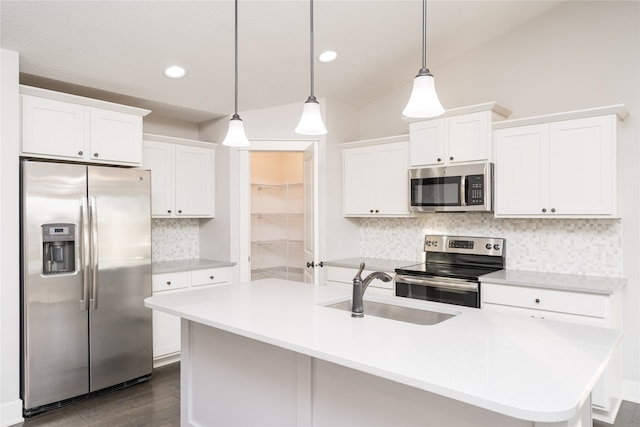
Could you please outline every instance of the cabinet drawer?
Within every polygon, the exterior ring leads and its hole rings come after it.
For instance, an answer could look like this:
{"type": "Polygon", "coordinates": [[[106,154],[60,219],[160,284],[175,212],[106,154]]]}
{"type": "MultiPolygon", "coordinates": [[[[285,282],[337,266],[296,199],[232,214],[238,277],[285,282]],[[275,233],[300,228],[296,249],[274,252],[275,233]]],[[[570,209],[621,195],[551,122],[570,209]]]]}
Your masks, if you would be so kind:
{"type": "Polygon", "coordinates": [[[200,270],[192,271],[192,286],[198,286],[203,285],[223,283],[228,282],[229,278],[229,268],[217,268],[213,269],[200,270]]]}
{"type": "Polygon", "coordinates": [[[190,278],[189,272],[178,272],[176,273],[171,273],[152,275],[152,286],[153,292],[157,292],[171,290],[186,288],[189,286],[190,278]]]}
{"type": "Polygon", "coordinates": [[[540,310],[601,318],[605,318],[607,314],[607,296],[603,295],[592,294],[515,286],[508,286],[482,283],[481,290],[483,304],[486,303],[540,310]]]}
{"type": "MultiPolygon", "coordinates": [[[[357,274],[357,269],[338,267],[327,267],[326,276],[326,281],[343,283],[352,285],[354,276],[357,274]]],[[[394,281],[384,282],[376,279],[370,283],[370,286],[379,288],[390,289],[394,289],[394,281]]],[[[369,274],[375,271],[365,269],[361,275],[364,280],[369,274]]],[[[395,273],[387,273],[393,277],[395,273]]]]}

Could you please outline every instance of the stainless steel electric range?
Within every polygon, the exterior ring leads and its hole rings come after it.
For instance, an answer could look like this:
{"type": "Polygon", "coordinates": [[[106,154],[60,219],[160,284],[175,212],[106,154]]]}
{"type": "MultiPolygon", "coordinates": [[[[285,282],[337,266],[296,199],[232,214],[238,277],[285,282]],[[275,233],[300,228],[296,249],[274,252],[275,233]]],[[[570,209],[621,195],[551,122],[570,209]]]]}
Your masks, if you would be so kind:
{"type": "Polygon", "coordinates": [[[505,265],[506,243],[505,239],[499,238],[471,237],[436,235],[427,235],[424,242],[425,262],[418,264],[396,269],[395,290],[396,296],[439,302],[471,307],[480,308],[480,287],[479,276],[503,269],[505,265]]]}

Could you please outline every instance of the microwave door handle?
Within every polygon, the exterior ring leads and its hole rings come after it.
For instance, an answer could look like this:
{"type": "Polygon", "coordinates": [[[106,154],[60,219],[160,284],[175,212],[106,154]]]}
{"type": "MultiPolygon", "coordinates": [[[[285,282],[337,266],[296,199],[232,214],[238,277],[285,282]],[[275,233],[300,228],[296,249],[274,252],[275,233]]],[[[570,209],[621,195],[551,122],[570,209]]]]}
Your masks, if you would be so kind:
{"type": "Polygon", "coordinates": [[[460,186],[460,196],[461,206],[467,206],[466,194],[466,185],[467,177],[463,175],[462,177],[461,175],[460,186]]]}

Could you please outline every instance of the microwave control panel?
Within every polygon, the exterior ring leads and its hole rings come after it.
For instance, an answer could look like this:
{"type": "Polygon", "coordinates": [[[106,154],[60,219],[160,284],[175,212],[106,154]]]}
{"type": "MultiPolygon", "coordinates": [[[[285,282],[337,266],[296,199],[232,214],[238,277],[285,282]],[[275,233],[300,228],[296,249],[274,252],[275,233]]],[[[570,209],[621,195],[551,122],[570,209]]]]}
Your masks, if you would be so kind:
{"type": "Polygon", "coordinates": [[[485,202],[484,175],[480,174],[481,175],[467,175],[467,190],[467,205],[483,205],[485,202]]]}

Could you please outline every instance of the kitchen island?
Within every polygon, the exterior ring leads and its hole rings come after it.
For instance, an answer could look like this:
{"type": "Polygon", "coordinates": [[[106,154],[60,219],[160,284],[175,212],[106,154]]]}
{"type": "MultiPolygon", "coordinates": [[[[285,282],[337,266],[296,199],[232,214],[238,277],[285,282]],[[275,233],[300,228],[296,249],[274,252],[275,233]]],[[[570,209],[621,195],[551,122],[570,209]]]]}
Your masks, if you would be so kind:
{"type": "Polygon", "coordinates": [[[620,331],[392,297],[370,296],[364,298],[456,315],[436,325],[419,325],[367,315],[361,319],[352,318],[349,312],[323,306],[350,298],[349,290],[342,287],[312,285],[275,279],[258,281],[148,298],[145,306],[182,317],[181,400],[182,425],[369,425],[572,426],[591,426],[590,393],[609,361],[621,337],[620,331]]]}

